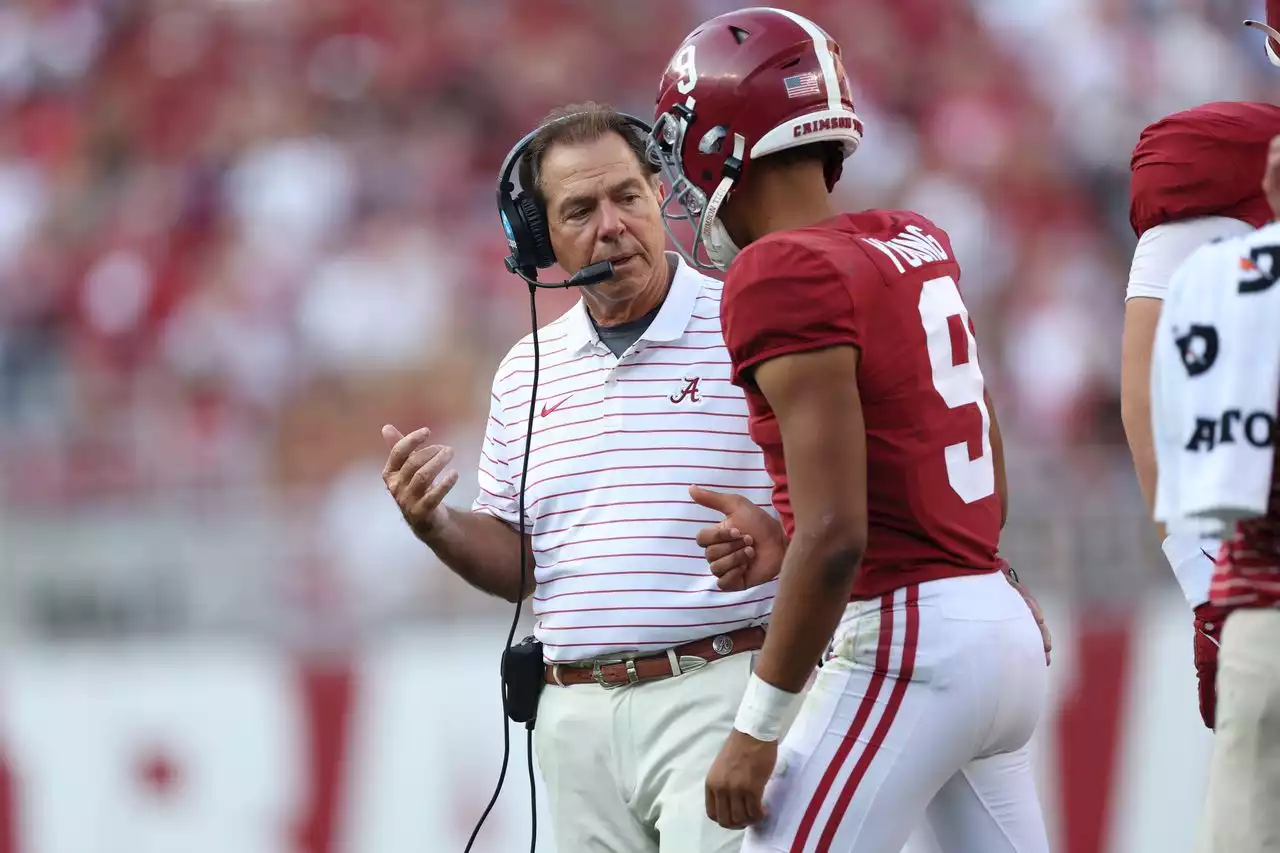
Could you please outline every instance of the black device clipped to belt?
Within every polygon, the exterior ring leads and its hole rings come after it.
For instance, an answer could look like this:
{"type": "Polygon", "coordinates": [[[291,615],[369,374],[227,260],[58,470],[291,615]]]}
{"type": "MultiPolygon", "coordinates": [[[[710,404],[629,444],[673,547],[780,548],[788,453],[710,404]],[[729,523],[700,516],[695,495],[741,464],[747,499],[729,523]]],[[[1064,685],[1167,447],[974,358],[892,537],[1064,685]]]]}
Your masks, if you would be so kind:
{"type": "MultiPolygon", "coordinates": [[[[517,516],[520,533],[520,580],[514,614],[502,655],[501,672],[503,712],[511,721],[524,723],[527,731],[527,765],[530,790],[531,826],[530,853],[536,853],[537,835],[536,783],[534,771],[532,739],[539,697],[545,685],[542,644],[530,636],[513,646],[528,580],[529,532],[525,515],[525,492],[538,388],[540,361],[535,289],[589,286],[606,281],[615,275],[611,261],[587,265],[568,279],[555,283],[539,283],[536,270],[550,268],[556,261],[544,213],[535,198],[523,188],[517,196],[511,175],[534,137],[549,125],[545,125],[527,134],[508,153],[498,174],[497,205],[510,250],[505,262],[508,271],[524,280],[529,286],[533,352],[533,374],[520,479],[517,516]]],[[[504,720],[503,729],[504,750],[498,783],[466,846],[465,853],[470,853],[483,825],[500,796],[510,758],[510,729],[504,720]]],[[[651,126],[634,116],[620,115],[628,124],[647,137],[651,126]]],[[[554,120],[557,124],[575,118],[571,115],[554,120]]]]}
{"type": "Polygon", "coordinates": [[[506,649],[503,656],[502,676],[506,698],[506,713],[513,722],[523,723],[531,731],[535,726],[538,702],[545,683],[543,649],[542,643],[528,635],[519,644],[506,649]]]}

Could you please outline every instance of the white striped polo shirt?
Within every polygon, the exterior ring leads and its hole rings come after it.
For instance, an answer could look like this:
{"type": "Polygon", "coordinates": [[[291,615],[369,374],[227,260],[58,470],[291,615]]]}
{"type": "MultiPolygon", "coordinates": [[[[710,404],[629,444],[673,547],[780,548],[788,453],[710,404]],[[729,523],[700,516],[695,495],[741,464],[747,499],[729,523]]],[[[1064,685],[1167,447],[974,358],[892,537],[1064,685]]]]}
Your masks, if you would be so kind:
{"type": "MultiPolygon", "coordinates": [[[[670,291],[648,330],[618,359],[600,340],[582,302],[540,331],[540,375],[525,496],[526,524],[530,526],[537,585],[533,598],[536,634],[550,663],[581,660],[623,652],[648,653],[766,621],[777,582],[738,592],[720,591],[694,538],[699,527],[720,521],[720,514],[691,502],[689,484],[742,494],[775,515],[762,455],[747,433],[748,411],[743,393],[730,383],[730,360],[723,341],[720,318],[721,284],[679,261],[670,291]]],[[[516,525],[519,483],[532,384],[533,350],[531,335],[518,343],[502,361],[495,376],[490,413],[479,469],[479,492],[472,508],[516,525]]]]}

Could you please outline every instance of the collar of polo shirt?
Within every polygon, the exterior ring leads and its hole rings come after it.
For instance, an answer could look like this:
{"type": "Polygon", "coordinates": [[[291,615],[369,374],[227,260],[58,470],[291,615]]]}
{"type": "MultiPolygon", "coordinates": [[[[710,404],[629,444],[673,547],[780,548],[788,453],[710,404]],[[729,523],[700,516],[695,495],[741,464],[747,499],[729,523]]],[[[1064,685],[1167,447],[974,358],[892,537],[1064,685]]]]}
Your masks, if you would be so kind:
{"type": "MultiPolygon", "coordinates": [[[[676,253],[668,252],[667,259],[676,263],[676,270],[668,293],[658,314],[639,339],[657,342],[667,342],[678,339],[685,333],[692,318],[695,304],[705,278],[695,271],[676,253]]],[[[580,300],[568,315],[565,344],[569,352],[581,352],[601,342],[590,318],[584,300],[580,300]]]]}

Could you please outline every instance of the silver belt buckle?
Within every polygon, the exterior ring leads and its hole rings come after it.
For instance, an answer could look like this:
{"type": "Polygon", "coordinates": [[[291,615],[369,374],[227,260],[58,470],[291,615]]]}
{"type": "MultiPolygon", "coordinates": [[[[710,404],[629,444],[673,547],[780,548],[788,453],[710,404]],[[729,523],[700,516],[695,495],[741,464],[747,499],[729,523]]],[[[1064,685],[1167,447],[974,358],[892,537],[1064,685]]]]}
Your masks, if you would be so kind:
{"type": "Polygon", "coordinates": [[[605,681],[602,670],[603,665],[626,664],[628,677],[628,683],[635,683],[639,681],[635,667],[634,660],[630,659],[616,658],[618,659],[596,659],[592,665],[592,678],[598,685],[607,690],[615,689],[627,685],[623,683],[612,683],[605,681]]]}

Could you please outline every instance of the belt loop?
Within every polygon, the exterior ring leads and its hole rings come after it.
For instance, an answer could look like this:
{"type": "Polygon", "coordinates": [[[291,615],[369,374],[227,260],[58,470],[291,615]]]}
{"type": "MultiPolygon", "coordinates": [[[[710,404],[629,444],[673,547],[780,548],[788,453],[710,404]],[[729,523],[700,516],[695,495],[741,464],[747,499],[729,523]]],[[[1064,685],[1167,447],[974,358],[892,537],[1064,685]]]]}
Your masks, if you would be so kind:
{"type": "Polygon", "coordinates": [[[675,676],[683,675],[678,656],[674,648],[667,649],[666,653],[671,669],[672,675],[675,676]]]}
{"type": "Polygon", "coordinates": [[[565,686],[562,681],[560,674],[560,664],[553,664],[552,669],[552,676],[554,681],[558,686],[563,687],[565,686]]]}

